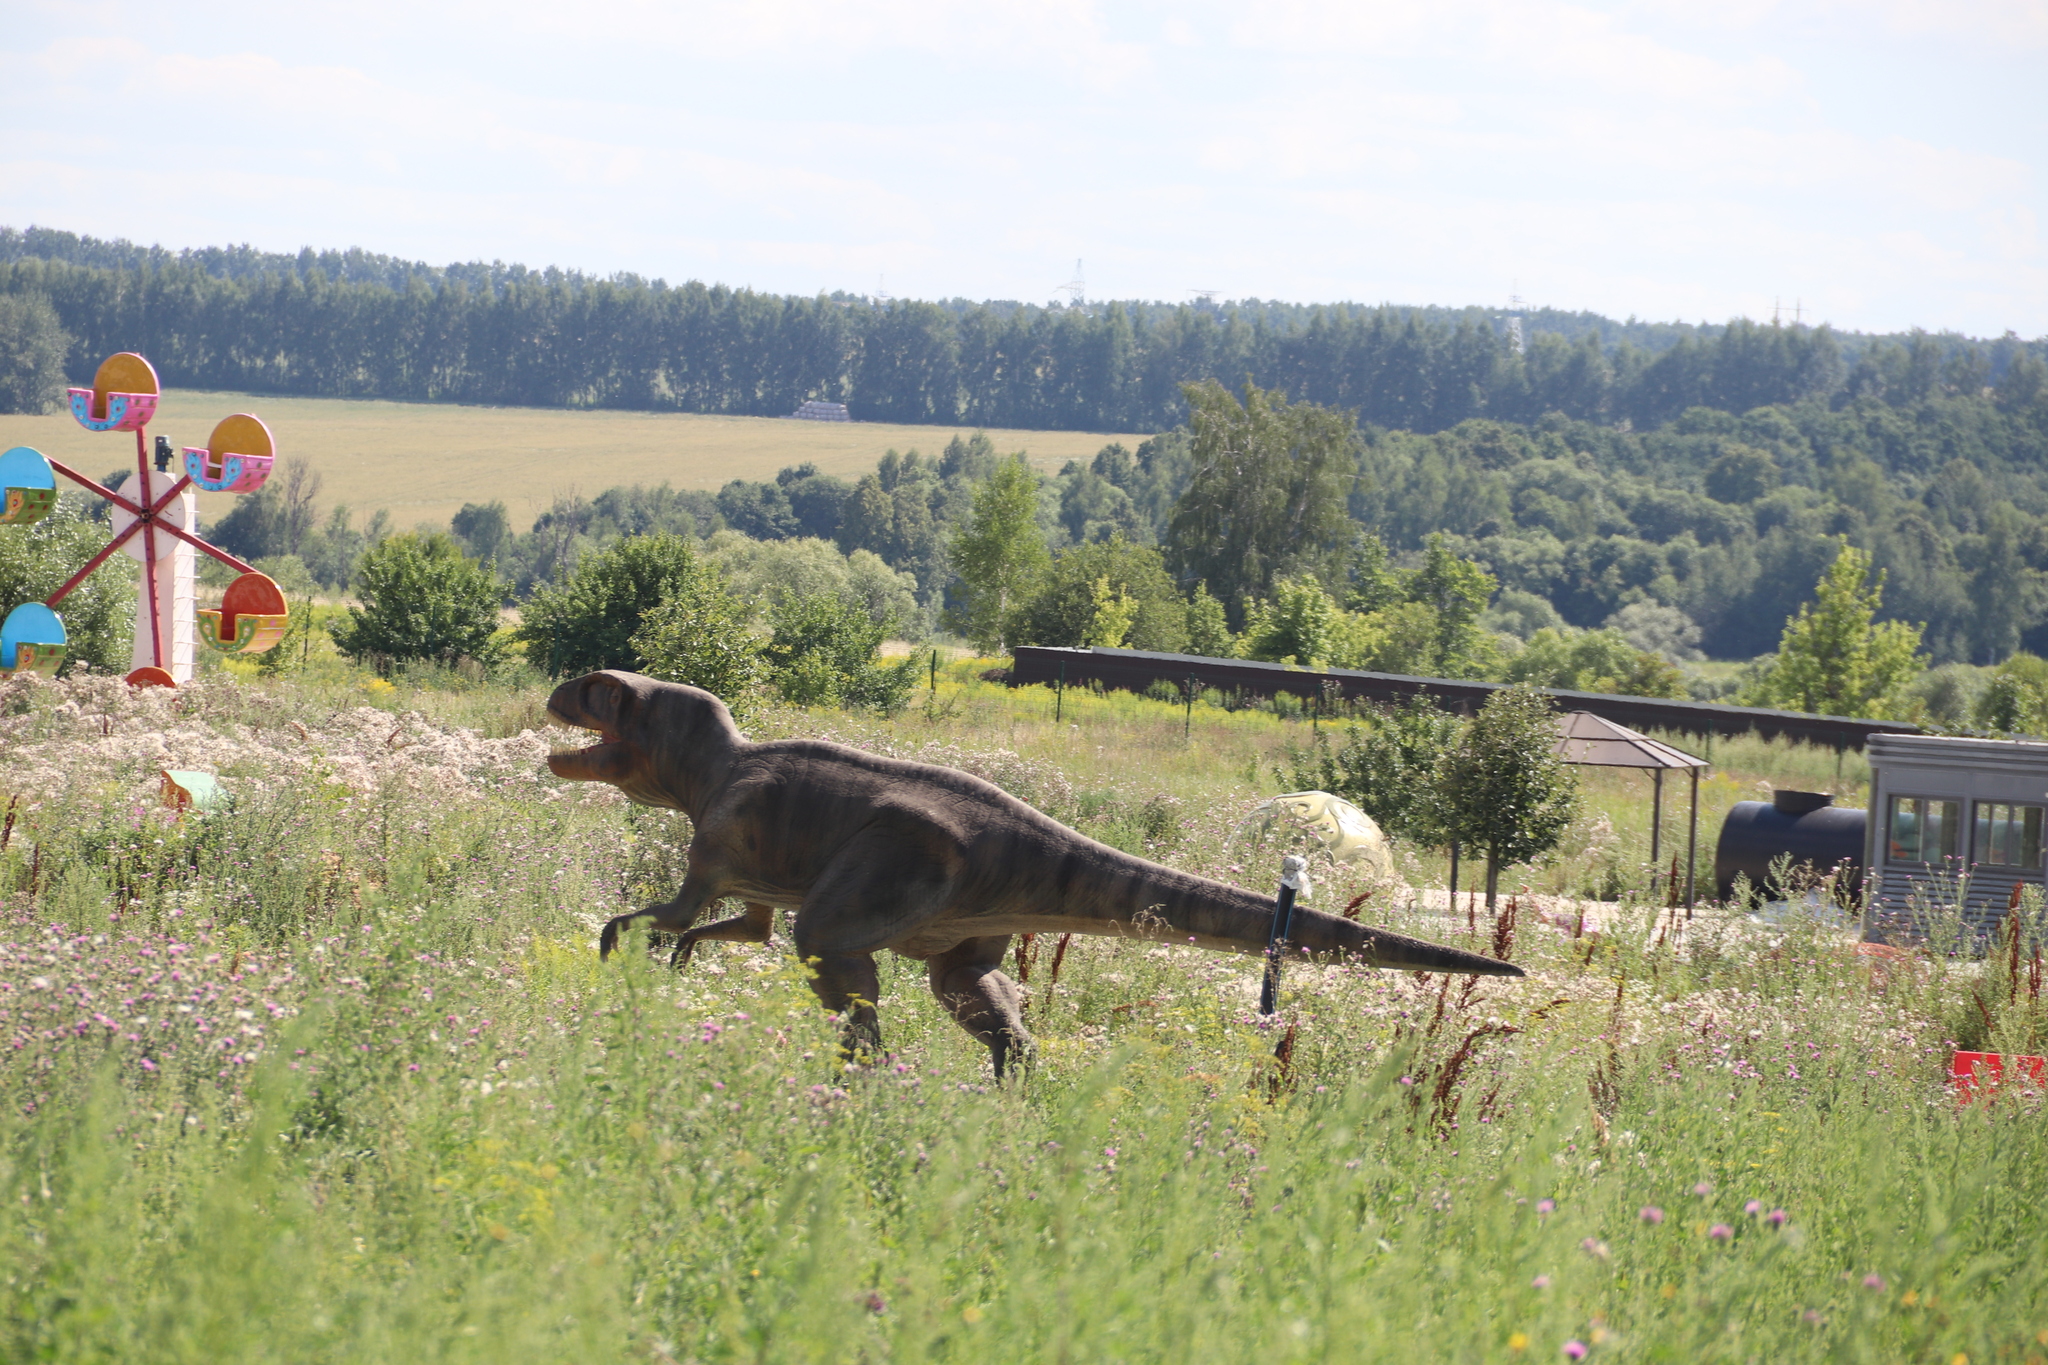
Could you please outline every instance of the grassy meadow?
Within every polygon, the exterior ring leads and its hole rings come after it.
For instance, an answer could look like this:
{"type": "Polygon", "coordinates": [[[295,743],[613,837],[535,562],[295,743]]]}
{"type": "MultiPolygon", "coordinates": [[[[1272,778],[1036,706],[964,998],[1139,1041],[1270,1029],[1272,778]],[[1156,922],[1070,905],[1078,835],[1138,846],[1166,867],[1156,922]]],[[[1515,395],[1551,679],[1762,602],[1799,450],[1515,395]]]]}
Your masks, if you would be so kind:
{"type": "MultiPolygon", "coordinates": [[[[847,1070],[786,946],[705,945],[681,974],[634,950],[601,967],[593,943],[603,918],[673,892],[688,823],[544,773],[550,744],[583,742],[544,723],[544,686],[427,673],[376,680],[323,653],[288,680],[218,670],[176,694],[99,680],[0,680],[0,1010],[7,1028],[0,1127],[0,1356],[55,1361],[1181,1362],[1191,1360],[2048,1361],[2048,1131],[2035,1093],[1960,1109],[1941,1082],[1953,1042],[2042,1051],[2038,906],[2009,958],[1868,957],[1815,923],[1761,927],[1706,907],[1689,921],[1644,894],[1649,784],[1636,774],[1588,773],[1588,810],[1555,865],[1516,873],[1513,918],[1421,912],[1404,892],[1332,875],[1316,902],[1443,940],[1499,948],[1532,973],[1524,982],[1411,977],[1338,964],[1291,964],[1279,1021],[1260,1021],[1251,963],[1166,945],[1093,938],[1026,949],[1035,1064],[998,1088],[980,1049],[940,1014],[914,962],[882,961],[885,1063],[847,1070]],[[156,800],[158,768],[218,772],[234,807],[178,818],[156,800]],[[1577,938],[1558,914],[1591,885],[1620,886],[1596,933],[1577,938]]],[[[1227,841],[1307,722],[1133,697],[1002,689],[961,659],[897,718],[771,709],[754,737],[811,734],[969,768],[1095,836],[1187,868],[1265,886],[1275,860],[1227,841]]],[[[1836,755],[1786,744],[1717,743],[1701,835],[1709,852],[1721,808],[1765,785],[1832,786],[1836,755]]],[[[1413,886],[1440,870],[1408,855],[1413,886]]]]}
{"type": "MultiPolygon", "coordinates": [[[[284,457],[305,462],[323,476],[322,504],[345,503],[362,514],[386,507],[400,529],[426,522],[444,525],[464,503],[503,500],[518,528],[526,526],[558,496],[635,483],[715,490],[732,479],[767,480],[783,467],[814,461],[823,472],[850,479],[869,473],[888,448],[936,455],[955,434],[970,435],[973,429],[877,423],[825,423],[766,418],[614,411],[511,408],[184,391],[168,389],[151,429],[181,445],[201,445],[217,420],[234,412],[253,412],[267,422],[284,457]]],[[[0,449],[26,444],[96,477],[133,461],[132,439],[125,434],[93,434],[80,427],[66,409],[44,416],[0,415],[0,449]]],[[[1090,457],[1112,440],[1134,448],[1144,435],[994,430],[987,433],[1001,452],[1025,451],[1037,468],[1053,473],[1069,459],[1090,457]]],[[[199,493],[200,512],[208,523],[226,515],[236,494],[199,493]]]]}

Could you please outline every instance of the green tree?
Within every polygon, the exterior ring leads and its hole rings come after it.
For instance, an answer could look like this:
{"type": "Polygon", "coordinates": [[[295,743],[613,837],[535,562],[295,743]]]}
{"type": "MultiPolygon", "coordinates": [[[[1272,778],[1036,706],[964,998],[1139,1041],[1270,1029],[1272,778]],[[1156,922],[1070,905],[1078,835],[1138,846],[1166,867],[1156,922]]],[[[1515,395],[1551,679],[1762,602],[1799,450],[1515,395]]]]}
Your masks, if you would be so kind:
{"type": "Polygon", "coordinates": [[[752,631],[748,606],[728,591],[717,573],[704,573],[645,613],[629,644],[649,676],[698,687],[716,695],[739,717],[751,712],[752,689],[765,670],[760,641],[752,631]]]}
{"type": "Polygon", "coordinates": [[[1846,542],[1817,584],[1815,600],[1805,603],[1786,625],[1774,664],[1743,697],[1744,704],[1788,707],[1806,712],[1877,718],[1895,708],[1900,690],[1920,670],[1918,651],[1923,628],[1896,621],[1878,623],[1874,620],[1882,604],[1883,571],[1871,581],[1869,558],[1846,542]]]}
{"type": "Polygon", "coordinates": [[[577,676],[604,668],[643,671],[643,658],[632,645],[646,612],[673,597],[701,591],[701,582],[718,578],[715,570],[701,561],[688,539],[666,534],[626,537],[582,558],[566,583],[540,587],[521,611],[522,621],[512,638],[526,646],[529,660],[552,677],[577,676]]]}
{"type": "Polygon", "coordinates": [[[1430,535],[1423,565],[1408,578],[1405,587],[1408,600],[1429,606],[1436,616],[1438,666],[1449,676],[1484,675],[1492,661],[1491,639],[1478,623],[1498,585],[1497,579],[1480,564],[1454,555],[1441,534],[1430,535]]]}
{"type": "Polygon", "coordinates": [[[1236,655],[1237,643],[1229,629],[1227,614],[1223,604],[1207,592],[1206,582],[1198,582],[1186,608],[1187,634],[1186,652],[1197,656],[1216,658],[1230,658],[1236,655]]]}
{"type": "Polygon", "coordinates": [[[448,664],[467,658],[489,666],[501,660],[503,649],[495,639],[504,586],[493,571],[464,554],[451,535],[441,532],[425,536],[407,533],[388,537],[365,554],[356,576],[355,592],[362,604],[328,625],[339,651],[358,662],[373,661],[381,672],[394,662],[422,660],[448,664]]]}
{"type": "Polygon", "coordinates": [[[39,415],[52,410],[65,399],[64,359],[70,342],[48,297],[40,293],[0,294],[0,413],[39,415]]]}
{"type": "MultiPolygon", "coordinates": [[[[106,544],[106,527],[81,515],[74,499],[66,494],[48,516],[30,525],[0,527],[0,620],[20,604],[43,601],[106,544]]],[[[67,675],[81,664],[125,674],[130,666],[136,578],[133,561],[117,554],[95,571],[56,607],[69,641],[61,673],[67,675]]]]}
{"type": "Polygon", "coordinates": [[[1360,537],[1352,552],[1349,589],[1345,604],[1348,609],[1362,613],[1372,613],[1407,599],[1407,588],[1400,573],[1392,568],[1387,547],[1378,535],[1368,533],[1360,537]]]}
{"type": "Polygon", "coordinates": [[[888,665],[877,662],[884,631],[863,603],[849,595],[829,593],[783,598],[771,612],[773,634],[762,653],[771,679],[787,701],[807,706],[844,706],[892,713],[902,707],[915,684],[920,656],[913,654],[888,665]]]}
{"type": "Polygon", "coordinates": [[[1683,677],[1669,661],[1633,646],[1616,628],[1590,631],[1545,627],[1536,631],[1519,655],[1509,661],[1504,671],[1506,680],[1539,687],[1633,696],[1678,698],[1687,695],[1683,677]]]}
{"type": "Polygon", "coordinates": [[[495,500],[486,504],[465,503],[451,518],[451,530],[469,553],[484,562],[495,562],[513,540],[508,510],[502,501],[495,500]]]}
{"type": "Polygon", "coordinates": [[[1113,587],[1106,574],[1097,578],[1091,586],[1091,618],[1083,643],[1090,648],[1122,648],[1138,614],[1138,604],[1124,588],[1113,587]]]}
{"type": "Polygon", "coordinates": [[[1741,444],[1731,444],[1710,465],[1705,478],[1705,489],[1709,497],[1727,504],[1748,505],[1764,497],[1778,483],[1778,467],[1768,452],[1741,444]]]}
{"type": "Polygon", "coordinates": [[[1998,672],[1991,678],[1975,707],[1975,717],[1980,724],[1989,729],[2009,734],[2030,733],[2037,727],[2043,697],[2022,677],[2014,672],[1998,672]]]}
{"type": "Polygon", "coordinates": [[[1272,602],[1255,602],[1247,614],[1243,648],[1247,658],[1317,667],[1329,661],[1336,641],[1341,608],[1312,576],[1293,580],[1284,576],[1274,579],[1272,602]]]}
{"type": "Polygon", "coordinates": [[[1440,767],[1439,782],[1442,829],[1450,841],[1487,851],[1486,896],[1489,913],[1495,909],[1500,871],[1505,867],[1538,859],[1556,848],[1579,810],[1578,777],[1557,753],[1557,711],[1551,700],[1529,686],[1516,685],[1493,694],[1440,767]]]}
{"type": "Polygon", "coordinates": [[[2028,651],[2018,651],[1999,665],[1974,702],[1972,717],[1980,727],[2007,733],[2041,734],[2048,729],[2048,661],[2028,651]]]}
{"type": "Polygon", "coordinates": [[[1283,393],[1246,384],[1242,402],[1213,380],[1183,386],[1193,434],[1194,479],[1173,510],[1169,534],[1170,566],[1182,581],[1205,580],[1227,606],[1269,595],[1276,575],[1326,570],[1349,524],[1345,500],[1355,466],[1358,441],[1355,416],[1313,403],[1289,403],[1283,393]]]}
{"type": "Polygon", "coordinates": [[[1115,642],[1140,650],[1178,652],[1188,646],[1187,607],[1167,573],[1159,550],[1151,546],[1130,543],[1119,534],[1104,540],[1064,547],[1056,554],[1029,599],[1016,614],[1013,642],[1058,646],[1104,643],[1108,621],[1099,621],[1097,582],[1103,583],[1111,599],[1130,602],[1124,635],[1115,642]]]}
{"type": "Polygon", "coordinates": [[[1016,613],[1029,599],[1049,564],[1049,554],[1038,526],[1038,478],[1021,457],[1000,463],[977,492],[968,524],[955,535],[950,548],[951,565],[964,585],[964,605],[948,615],[953,627],[971,639],[979,649],[1001,652],[1013,637],[1016,613]]]}

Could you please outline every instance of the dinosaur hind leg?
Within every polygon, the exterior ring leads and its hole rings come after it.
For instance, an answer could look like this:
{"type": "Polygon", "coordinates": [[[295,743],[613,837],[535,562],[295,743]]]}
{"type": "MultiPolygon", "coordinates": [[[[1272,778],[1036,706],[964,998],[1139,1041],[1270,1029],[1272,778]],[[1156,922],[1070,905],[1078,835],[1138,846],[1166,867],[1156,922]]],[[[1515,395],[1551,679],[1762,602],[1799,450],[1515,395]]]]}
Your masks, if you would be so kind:
{"type": "Polygon", "coordinates": [[[934,995],[962,1028],[990,1049],[995,1076],[1002,1079],[1011,1052],[1024,1053],[1033,1044],[1022,1017],[1022,994],[1016,983],[999,969],[1011,941],[1008,936],[971,938],[928,961],[929,982],[934,995]]]}
{"type": "Polygon", "coordinates": [[[794,920],[791,934],[798,958],[812,966],[814,991],[827,1009],[840,1013],[847,1023],[847,1049],[857,1057],[864,1049],[879,1054],[881,1042],[875,1007],[880,990],[872,953],[899,940],[943,910],[960,854],[927,821],[895,821],[885,812],[863,831],[845,841],[812,886],[794,920]]]}
{"type": "Polygon", "coordinates": [[[879,977],[871,954],[860,953],[807,958],[811,971],[811,987],[825,1009],[839,1015],[845,1026],[841,1052],[847,1062],[867,1062],[882,1057],[882,1041],[876,1005],[879,994],[879,977]]]}

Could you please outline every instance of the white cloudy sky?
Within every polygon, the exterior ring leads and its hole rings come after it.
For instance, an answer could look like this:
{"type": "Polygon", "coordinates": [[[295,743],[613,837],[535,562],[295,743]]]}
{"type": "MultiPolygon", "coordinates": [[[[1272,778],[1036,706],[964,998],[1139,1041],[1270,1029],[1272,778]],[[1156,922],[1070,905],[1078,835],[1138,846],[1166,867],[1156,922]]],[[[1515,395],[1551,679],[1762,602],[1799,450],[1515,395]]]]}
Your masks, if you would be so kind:
{"type": "Polygon", "coordinates": [[[1082,258],[1090,295],[1182,299],[1194,290],[1286,299],[1501,304],[1514,289],[1534,303],[1653,317],[1769,316],[1775,298],[1848,328],[2048,332],[2048,0],[1729,0],[1142,3],[750,0],[746,3],[564,3],[138,4],[115,0],[0,0],[0,225],[38,224],[179,246],[245,241],[269,250],[351,245],[432,261],[489,258],[805,292],[824,289],[1047,300],[1082,258]]]}

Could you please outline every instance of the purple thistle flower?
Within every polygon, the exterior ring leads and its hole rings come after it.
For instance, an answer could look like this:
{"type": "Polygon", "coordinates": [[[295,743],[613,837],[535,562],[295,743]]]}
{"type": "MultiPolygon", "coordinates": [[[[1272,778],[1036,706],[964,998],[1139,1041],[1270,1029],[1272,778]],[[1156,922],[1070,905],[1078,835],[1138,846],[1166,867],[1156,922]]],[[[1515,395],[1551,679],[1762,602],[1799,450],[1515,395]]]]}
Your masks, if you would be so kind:
{"type": "Polygon", "coordinates": [[[1744,1212],[1749,1215],[1754,1216],[1758,1214],[1762,1211],[1762,1206],[1761,1201],[1755,1200],[1749,1200],[1744,1207],[1744,1212]]]}
{"type": "Polygon", "coordinates": [[[1774,1227],[1781,1227],[1789,1220],[1789,1214],[1781,1208],[1774,1209],[1766,1216],[1765,1221],[1774,1227]]]}
{"type": "Polygon", "coordinates": [[[1721,1241],[1727,1241],[1733,1238],[1733,1228],[1726,1224],[1715,1224],[1709,1230],[1708,1234],[1710,1238],[1721,1241]]]}
{"type": "Polygon", "coordinates": [[[1545,1275],[1537,1275],[1532,1282],[1532,1287],[1536,1289],[1541,1290],[1549,1288],[1551,1284],[1551,1280],[1549,1276],[1545,1275]]]}
{"type": "Polygon", "coordinates": [[[1554,1200],[1546,1198],[1538,1201],[1536,1209],[1539,1215],[1547,1215],[1555,1211],[1556,1205],[1554,1200]]]}
{"type": "Polygon", "coordinates": [[[1654,1206],[1645,1206],[1639,1212],[1639,1217],[1642,1222],[1652,1225],[1661,1224],[1664,1219],[1664,1213],[1661,1208],[1654,1206]]]}
{"type": "Polygon", "coordinates": [[[1713,1193],[1714,1186],[1709,1182],[1702,1181],[1696,1184],[1693,1189],[1695,1196],[1706,1197],[1713,1193]]]}
{"type": "Polygon", "coordinates": [[[1588,1353],[1588,1347],[1581,1341],[1573,1339],[1567,1341],[1562,1348],[1564,1354],[1569,1358],[1575,1361],[1583,1359],[1588,1353]]]}
{"type": "Polygon", "coordinates": [[[1868,1289],[1881,1292],[1886,1288],[1886,1283],[1882,1276],[1872,1272],[1863,1279],[1863,1286],[1868,1289]]]}

